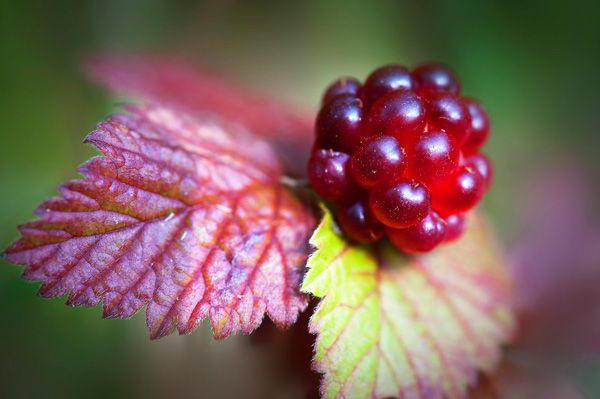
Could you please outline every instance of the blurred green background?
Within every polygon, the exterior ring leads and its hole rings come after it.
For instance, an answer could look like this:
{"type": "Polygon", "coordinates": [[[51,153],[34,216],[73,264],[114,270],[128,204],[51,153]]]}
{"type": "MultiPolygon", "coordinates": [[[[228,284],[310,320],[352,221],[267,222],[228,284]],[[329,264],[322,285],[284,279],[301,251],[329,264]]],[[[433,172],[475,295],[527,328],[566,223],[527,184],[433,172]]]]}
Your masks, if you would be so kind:
{"type": "MultiPolygon", "coordinates": [[[[572,160],[597,178],[598,172],[600,81],[600,6],[597,2],[531,1],[366,1],[336,0],[304,1],[204,1],[141,0],[57,1],[4,1],[0,3],[0,183],[0,243],[3,248],[17,236],[16,225],[29,219],[35,206],[44,198],[54,194],[59,182],[75,176],[74,168],[94,152],[80,143],[87,132],[115,108],[108,95],[85,80],[79,68],[81,60],[99,50],[172,51],[183,53],[247,83],[314,111],[324,86],[339,75],[354,75],[361,78],[380,64],[395,62],[411,65],[428,60],[440,60],[456,68],[467,94],[481,99],[491,115],[494,133],[487,150],[495,160],[497,179],[487,204],[507,246],[520,228],[517,213],[525,175],[558,158],[572,160]]],[[[248,337],[235,337],[224,342],[213,342],[206,328],[188,337],[171,336],[158,342],[149,342],[140,314],[131,321],[101,320],[99,309],[90,310],[66,308],[60,299],[47,301],[34,296],[38,285],[20,280],[20,269],[0,260],[0,397],[171,397],[179,394],[194,397],[295,397],[304,395],[299,381],[284,384],[272,353],[257,345],[247,345],[248,337]]],[[[599,372],[589,369],[578,376],[578,382],[592,398],[599,383],[593,378],[599,372]]]]}

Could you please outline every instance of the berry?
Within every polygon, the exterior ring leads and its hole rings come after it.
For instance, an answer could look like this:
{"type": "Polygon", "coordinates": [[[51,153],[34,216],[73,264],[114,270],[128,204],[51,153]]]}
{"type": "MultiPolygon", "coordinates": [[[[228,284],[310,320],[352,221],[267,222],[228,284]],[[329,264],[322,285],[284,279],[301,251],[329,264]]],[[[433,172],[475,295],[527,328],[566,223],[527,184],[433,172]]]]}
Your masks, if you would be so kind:
{"type": "Polygon", "coordinates": [[[410,167],[412,176],[424,182],[428,183],[438,181],[447,177],[455,170],[458,165],[459,157],[459,149],[451,138],[445,133],[441,131],[424,132],[411,149],[411,155],[410,167]]]}
{"type": "Polygon", "coordinates": [[[467,137],[469,127],[471,122],[469,112],[459,97],[452,94],[442,92],[433,94],[429,97],[427,102],[428,120],[428,126],[443,130],[455,139],[460,146],[467,137]]]}
{"type": "Polygon", "coordinates": [[[337,80],[330,85],[327,89],[323,97],[323,104],[327,103],[337,96],[346,95],[344,94],[350,95],[354,97],[358,97],[359,90],[361,89],[361,83],[357,79],[350,77],[344,77],[337,80]]]}
{"type": "Polygon", "coordinates": [[[421,93],[425,94],[433,92],[446,92],[454,94],[458,94],[460,90],[460,85],[458,79],[455,75],[454,72],[445,66],[440,64],[430,63],[432,64],[425,64],[418,67],[413,71],[413,76],[417,84],[418,89],[421,93]]]}
{"type": "Polygon", "coordinates": [[[400,65],[387,65],[372,72],[363,83],[354,78],[346,77],[336,80],[325,91],[315,127],[316,140],[308,167],[308,175],[316,193],[334,209],[337,222],[346,237],[356,243],[371,244],[387,236],[399,250],[410,253],[428,252],[442,242],[455,240],[462,235],[465,225],[466,212],[478,203],[491,184],[493,170],[490,159],[480,151],[490,135],[490,121],[482,106],[475,100],[461,96],[459,80],[450,69],[440,64],[424,64],[411,71],[400,65]]]}
{"type": "Polygon", "coordinates": [[[371,209],[378,220],[389,227],[398,228],[403,228],[411,226],[426,216],[430,210],[430,196],[429,192],[425,186],[413,180],[408,180],[404,179],[395,181],[390,184],[381,184],[375,187],[370,191],[369,198],[371,209]]]}
{"type": "Polygon", "coordinates": [[[486,112],[483,109],[475,100],[469,99],[465,99],[464,101],[471,119],[469,132],[463,146],[464,151],[468,152],[472,152],[476,151],[483,146],[489,137],[490,127],[489,119],[486,112]]]}
{"type": "Polygon", "coordinates": [[[316,127],[317,143],[324,148],[347,152],[352,151],[360,142],[363,136],[361,128],[361,124],[363,117],[363,109],[361,100],[351,95],[341,95],[334,98],[323,106],[317,118],[316,127]]]}
{"type": "Polygon", "coordinates": [[[367,107],[371,106],[374,103],[382,96],[401,89],[410,90],[414,89],[415,85],[412,77],[408,69],[399,65],[388,65],[383,67],[379,68],[372,72],[366,80],[362,92],[362,97],[367,107]]]}
{"type": "Polygon", "coordinates": [[[417,253],[428,252],[438,245],[444,238],[446,234],[446,222],[436,213],[432,211],[416,224],[404,229],[400,229],[386,228],[386,233],[393,245],[404,252],[411,253],[417,253]]]}
{"type": "Polygon", "coordinates": [[[350,172],[355,181],[364,187],[368,188],[384,181],[388,181],[397,176],[400,176],[404,170],[406,162],[406,157],[404,149],[400,146],[397,140],[391,136],[376,136],[367,141],[356,150],[351,157],[350,166],[350,172]]]}
{"type": "Polygon", "coordinates": [[[450,176],[434,189],[432,200],[434,209],[445,214],[464,212],[470,209],[476,205],[484,194],[485,188],[485,181],[478,171],[468,165],[464,165],[459,167],[455,173],[450,176]]]}
{"type": "Polygon", "coordinates": [[[349,206],[340,208],[337,214],[339,224],[344,233],[353,240],[365,244],[372,243],[378,240],[382,237],[384,232],[383,227],[372,214],[368,206],[363,201],[359,201],[349,206]]]}
{"type": "Polygon", "coordinates": [[[490,186],[493,176],[493,167],[489,158],[485,154],[481,153],[476,153],[468,156],[463,160],[464,164],[476,170],[482,177],[484,181],[484,185],[486,189],[490,186]]]}
{"type": "Polygon", "coordinates": [[[465,227],[466,222],[465,217],[461,214],[453,214],[445,217],[446,227],[446,232],[444,237],[444,241],[448,242],[453,241],[459,238],[463,234],[465,227]]]}
{"type": "Polygon", "coordinates": [[[425,124],[425,107],[417,95],[411,91],[401,90],[385,95],[375,102],[369,111],[368,116],[368,123],[370,128],[373,133],[389,135],[395,136],[401,143],[405,143],[418,134],[423,128],[425,124]]]}
{"type": "Polygon", "coordinates": [[[326,200],[338,203],[346,203],[350,202],[359,195],[359,188],[350,177],[348,171],[349,155],[331,150],[321,149],[316,149],[310,158],[308,171],[310,182],[317,193],[326,200]]]}

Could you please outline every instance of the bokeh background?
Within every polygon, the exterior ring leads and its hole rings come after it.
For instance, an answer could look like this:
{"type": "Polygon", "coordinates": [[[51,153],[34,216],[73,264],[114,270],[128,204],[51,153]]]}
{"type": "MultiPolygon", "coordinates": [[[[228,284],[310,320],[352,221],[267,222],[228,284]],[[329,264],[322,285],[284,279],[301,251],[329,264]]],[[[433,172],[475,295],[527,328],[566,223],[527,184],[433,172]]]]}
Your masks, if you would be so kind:
{"type": "MultiPolygon", "coordinates": [[[[297,105],[315,111],[324,86],[339,75],[362,77],[381,64],[395,62],[411,65],[428,60],[441,60],[457,69],[466,93],[482,100],[493,120],[493,136],[487,148],[496,164],[496,183],[485,204],[510,257],[533,264],[541,271],[578,264],[586,270],[600,267],[598,252],[600,229],[597,216],[600,136],[600,7],[597,2],[561,1],[360,1],[342,0],[264,1],[223,0],[197,1],[152,0],[44,1],[0,1],[0,243],[3,248],[17,236],[16,225],[30,218],[33,208],[65,179],[76,177],[75,168],[94,152],[81,143],[87,131],[114,109],[114,99],[85,79],[80,68],[81,61],[100,50],[176,52],[297,105]],[[534,241],[537,253],[528,253],[520,243],[534,241]],[[578,224],[547,221],[570,220],[573,209],[578,214],[578,224]]],[[[101,311],[65,307],[62,300],[44,300],[36,297],[37,284],[20,281],[20,269],[0,260],[0,398],[75,397],[304,397],[306,378],[298,369],[306,366],[308,344],[300,354],[287,351],[289,335],[273,333],[268,326],[255,338],[237,337],[215,343],[206,327],[187,337],[171,336],[157,342],[149,342],[141,314],[129,321],[101,320],[101,311]]],[[[584,357],[567,357],[565,372],[575,388],[589,397],[600,397],[600,369],[592,350],[583,349],[584,357]]],[[[562,310],[589,319],[594,298],[585,296],[576,309],[562,310]]],[[[552,300],[562,304],[560,277],[552,300]]]]}

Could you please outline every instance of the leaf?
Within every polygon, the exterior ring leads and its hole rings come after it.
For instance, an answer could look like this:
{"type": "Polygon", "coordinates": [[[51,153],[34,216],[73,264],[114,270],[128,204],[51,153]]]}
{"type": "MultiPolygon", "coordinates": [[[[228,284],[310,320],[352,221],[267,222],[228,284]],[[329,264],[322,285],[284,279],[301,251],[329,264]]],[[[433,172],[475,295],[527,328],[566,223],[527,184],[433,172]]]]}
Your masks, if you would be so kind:
{"type": "Polygon", "coordinates": [[[256,135],[269,139],[282,154],[282,158],[291,172],[304,176],[312,138],[313,126],[313,114],[299,111],[278,100],[254,93],[225,79],[219,75],[193,65],[181,58],[170,56],[134,55],[103,55],[91,59],[86,65],[86,69],[95,80],[118,93],[146,99],[182,109],[193,114],[210,114],[229,122],[234,122],[256,135]]]}
{"type": "Polygon", "coordinates": [[[303,282],[302,291],[323,298],[310,321],[310,331],[317,335],[314,363],[317,370],[324,374],[321,389],[323,396],[329,398],[381,398],[388,397],[411,398],[458,398],[466,396],[466,389],[476,381],[478,371],[491,371],[500,356],[499,346],[509,338],[514,322],[508,304],[509,282],[497,251],[485,227],[479,219],[471,220],[469,230],[461,240],[420,257],[406,257],[389,247],[378,247],[375,254],[370,248],[351,246],[336,233],[330,213],[326,212],[310,243],[317,248],[308,261],[309,270],[303,282]]]}
{"type": "Polygon", "coordinates": [[[96,146],[105,156],[91,159],[79,169],[86,179],[70,181],[60,187],[62,197],[46,200],[37,211],[39,219],[20,226],[22,237],[7,249],[5,255],[12,262],[25,265],[24,278],[43,282],[39,293],[46,298],[68,295],[68,304],[90,306],[103,303],[104,317],[129,317],[147,304],[146,319],[152,338],[162,337],[176,329],[181,333],[190,333],[204,317],[209,317],[215,336],[221,339],[239,331],[250,334],[261,322],[265,313],[279,326],[291,325],[308,302],[299,291],[308,238],[314,223],[311,211],[280,184],[281,168],[270,146],[232,126],[198,120],[161,106],[149,105],[142,107],[129,107],[129,113],[108,118],[85,140],[96,146]]]}

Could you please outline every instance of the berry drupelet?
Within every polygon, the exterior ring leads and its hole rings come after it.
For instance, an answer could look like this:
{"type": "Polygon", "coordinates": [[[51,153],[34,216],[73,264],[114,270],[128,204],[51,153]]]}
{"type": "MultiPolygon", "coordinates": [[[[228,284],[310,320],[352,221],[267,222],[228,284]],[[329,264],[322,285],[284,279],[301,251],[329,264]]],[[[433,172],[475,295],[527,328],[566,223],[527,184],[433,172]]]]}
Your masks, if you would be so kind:
{"type": "Polygon", "coordinates": [[[487,114],[478,101],[460,96],[461,86],[455,74],[445,66],[438,64],[424,64],[411,71],[402,65],[388,65],[373,71],[363,83],[352,77],[339,78],[326,89],[316,123],[316,139],[308,169],[309,178],[316,193],[331,204],[340,227],[347,237],[358,243],[369,244],[386,237],[400,250],[407,253],[431,252],[439,243],[457,240],[465,229],[465,214],[479,202],[491,183],[493,172],[490,159],[480,151],[490,135],[490,123],[487,114]]]}

